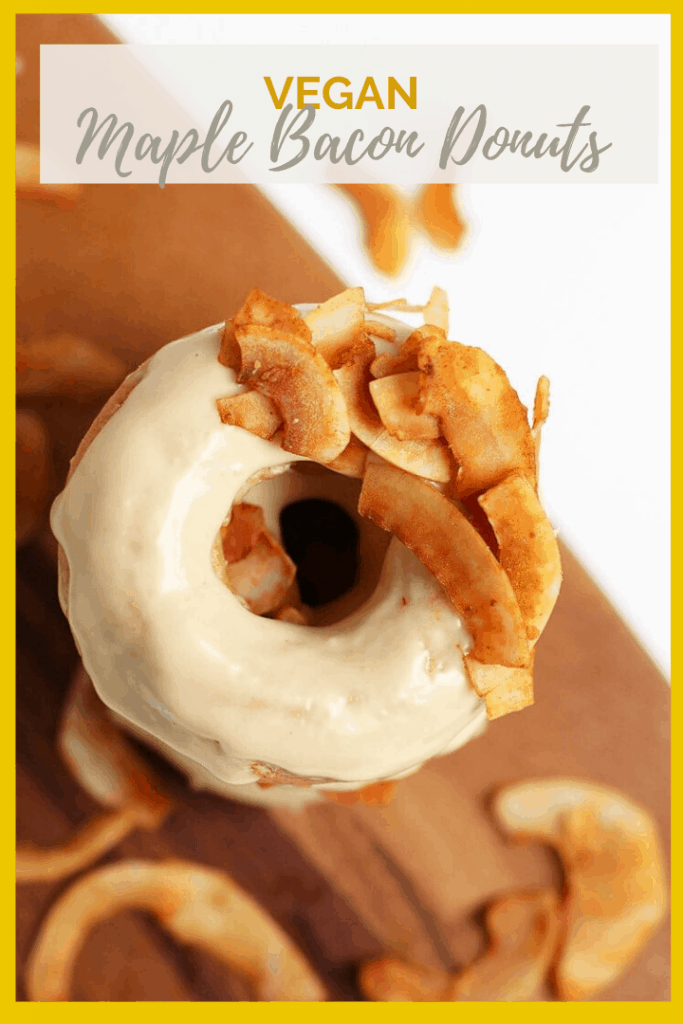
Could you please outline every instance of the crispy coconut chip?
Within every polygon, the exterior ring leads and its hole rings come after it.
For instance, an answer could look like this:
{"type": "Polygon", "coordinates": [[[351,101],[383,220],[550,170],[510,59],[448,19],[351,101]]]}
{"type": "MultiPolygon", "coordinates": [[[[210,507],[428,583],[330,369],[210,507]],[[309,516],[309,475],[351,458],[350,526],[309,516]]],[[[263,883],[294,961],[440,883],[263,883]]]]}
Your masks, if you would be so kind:
{"type": "Polygon", "coordinates": [[[221,544],[226,564],[225,571],[225,581],[232,592],[256,615],[264,615],[280,607],[287,597],[296,575],[296,567],[277,540],[267,529],[262,508],[248,503],[233,504],[230,521],[221,527],[221,544]]]}
{"type": "Polygon", "coordinates": [[[70,399],[89,401],[95,396],[115,390],[126,375],[126,368],[119,358],[90,341],[67,334],[55,335],[17,343],[17,395],[22,398],[50,395],[67,395],[70,399]]]}
{"type": "Polygon", "coordinates": [[[282,447],[286,450],[327,464],[340,455],[350,440],[348,417],[342,395],[329,367],[323,358],[308,342],[271,327],[254,326],[238,327],[236,333],[242,356],[242,367],[238,380],[251,386],[275,402],[283,418],[286,427],[282,447]]]}
{"type": "Polygon", "coordinates": [[[199,946],[245,977],[253,985],[258,1001],[317,1001],[326,999],[325,988],[297,947],[260,906],[223,872],[195,863],[173,860],[157,862],[128,860],[104,867],[77,881],[51,908],[29,960],[26,983],[29,1001],[68,1001],[76,959],[91,929],[98,923],[124,910],[140,910],[153,914],[180,944],[199,946]]]}
{"type": "Polygon", "coordinates": [[[366,997],[372,1001],[441,1002],[448,1000],[452,981],[451,976],[445,971],[410,962],[397,957],[384,957],[361,964],[359,972],[359,985],[366,997]]]}
{"type": "Polygon", "coordinates": [[[536,474],[538,480],[541,437],[542,428],[548,418],[550,407],[550,383],[547,377],[543,376],[538,379],[534,402],[532,435],[534,440],[536,460],[536,474]]]}
{"type": "Polygon", "coordinates": [[[275,617],[277,621],[282,621],[297,625],[307,626],[310,625],[309,620],[303,610],[290,605],[285,605],[279,609],[275,617]]]}
{"type": "MultiPolygon", "coordinates": [[[[507,696],[510,704],[509,711],[519,710],[533,703],[533,666],[535,651],[532,649],[528,665],[519,668],[495,664],[483,664],[469,654],[464,656],[464,662],[467,673],[474,690],[479,696],[487,698],[488,709],[488,696],[492,694],[492,701],[502,707],[507,696]]],[[[498,717],[508,711],[501,711],[498,715],[489,714],[489,718],[498,717]]]]}
{"type": "Polygon", "coordinates": [[[23,142],[16,142],[16,192],[18,198],[38,199],[65,208],[74,207],[83,187],[79,184],[55,183],[42,183],[40,179],[40,146],[23,142]]]}
{"type": "Polygon", "coordinates": [[[419,371],[391,375],[371,381],[369,385],[371,396],[384,426],[393,436],[400,440],[437,440],[440,436],[440,427],[437,419],[427,414],[417,412],[416,408],[420,395],[419,371]]]}
{"type": "Polygon", "coordinates": [[[371,354],[356,362],[342,367],[334,371],[348,410],[349,423],[354,434],[377,455],[381,456],[386,461],[420,477],[441,482],[447,481],[451,474],[451,464],[445,444],[441,440],[431,441],[409,441],[399,442],[384,426],[372,399],[369,387],[371,379],[369,368],[371,354]]]}
{"type": "Polygon", "coordinates": [[[341,454],[334,460],[328,464],[328,468],[343,475],[354,478],[362,479],[367,459],[370,449],[352,433],[350,442],[341,454]]]}
{"type": "Polygon", "coordinates": [[[370,367],[371,373],[374,378],[381,378],[406,372],[418,372],[418,357],[423,341],[427,338],[433,337],[445,339],[445,332],[431,324],[427,324],[418,328],[410,334],[397,353],[384,353],[377,356],[373,361],[370,367]]]}
{"type": "Polygon", "coordinates": [[[424,313],[425,305],[410,305],[405,298],[397,298],[379,303],[367,303],[366,308],[368,312],[372,312],[386,310],[392,310],[413,313],[424,313]]]}
{"type": "Polygon", "coordinates": [[[392,344],[396,342],[397,338],[396,331],[387,325],[375,320],[366,320],[364,326],[365,335],[382,340],[392,344]]]}
{"type": "Polygon", "coordinates": [[[563,910],[565,925],[563,942],[555,964],[555,983],[560,1000],[591,1000],[615,981],[641,952],[665,914],[666,900],[662,855],[655,825],[646,811],[621,792],[579,779],[531,779],[502,789],[495,797],[493,810],[504,831],[514,842],[541,842],[554,846],[563,861],[567,893],[563,910]]]}
{"type": "Polygon", "coordinates": [[[439,328],[447,336],[449,332],[449,308],[447,295],[445,291],[439,287],[435,286],[424,309],[424,314],[425,324],[439,328]]]}
{"type": "Polygon", "coordinates": [[[539,501],[535,490],[528,479],[518,474],[513,474],[480,496],[478,500],[493,528],[499,544],[499,557],[515,592],[530,640],[536,641],[546,625],[558,597],[562,576],[560,553],[554,531],[539,501]]]}
{"type": "Polygon", "coordinates": [[[360,286],[345,291],[324,302],[306,316],[305,321],[310,330],[312,343],[316,349],[330,365],[334,363],[341,352],[355,342],[364,329],[364,314],[365,306],[364,291],[360,286]]]}
{"type": "Polygon", "coordinates": [[[239,373],[241,366],[241,352],[235,334],[235,327],[233,321],[229,320],[225,324],[218,356],[218,361],[223,365],[239,373]]]}
{"type": "Polygon", "coordinates": [[[256,391],[247,391],[236,395],[217,399],[216,404],[221,422],[248,430],[249,432],[266,440],[270,440],[282,424],[282,419],[275,404],[264,395],[256,391]]]}
{"type": "Polygon", "coordinates": [[[484,956],[455,977],[448,998],[454,1001],[531,1001],[540,997],[560,937],[561,923],[557,894],[551,888],[539,888],[508,893],[494,901],[486,911],[486,922],[490,937],[490,946],[484,956]]]}
{"type": "Polygon", "coordinates": [[[388,465],[368,463],[359,501],[359,512],[386,530],[391,532],[422,561],[442,585],[473,637],[472,656],[483,662],[521,667],[529,662],[529,649],[519,608],[507,576],[483,540],[458,509],[442,494],[427,483],[388,465]]]}
{"type": "Polygon", "coordinates": [[[466,226],[458,210],[455,199],[458,189],[458,185],[435,183],[425,185],[418,200],[417,210],[418,216],[425,226],[429,235],[439,247],[451,250],[457,248],[463,240],[466,226]]]}
{"type": "Polygon", "coordinates": [[[58,734],[58,748],[69,769],[90,796],[111,810],[88,821],[62,846],[45,849],[30,843],[18,844],[16,870],[18,882],[55,881],[84,869],[114,847],[135,829],[156,830],[174,805],[151,770],[107,715],[105,707],[97,696],[83,668],[77,673],[69,695],[58,734]]]}
{"type": "Polygon", "coordinates": [[[256,287],[248,295],[243,305],[231,320],[235,328],[259,326],[272,328],[285,334],[296,337],[310,345],[312,336],[310,328],[301,315],[294,307],[273,298],[256,287]]]}
{"type": "Polygon", "coordinates": [[[559,940],[561,925],[557,894],[549,887],[511,892],[499,897],[486,910],[486,922],[490,937],[490,946],[483,956],[462,971],[455,974],[409,962],[397,957],[382,958],[362,965],[359,978],[360,986],[368,998],[378,1001],[490,1001],[527,1001],[539,999],[559,940]]]}
{"type": "Polygon", "coordinates": [[[366,223],[366,233],[365,244],[374,263],[381,272],[390,275],[396,274],[404,264],[407,256],[409,240],[410,219],[406,203],[390,185],[350,183],[336,186],[350,195],[359,206],[366,223]]]}
{"type": "Polygon", "coordinates": [[[456,480],[459,493],[464,496],[476,491],[488,489],[512,472],[519,471],[535,485],[536,479],[535,448],[525,409],[500,366],[482,349],[436,339],[426,339],[421,347],[419,365],[424,374],[423,411],[438,417],[454,457],[460,468],[456,480]]]}

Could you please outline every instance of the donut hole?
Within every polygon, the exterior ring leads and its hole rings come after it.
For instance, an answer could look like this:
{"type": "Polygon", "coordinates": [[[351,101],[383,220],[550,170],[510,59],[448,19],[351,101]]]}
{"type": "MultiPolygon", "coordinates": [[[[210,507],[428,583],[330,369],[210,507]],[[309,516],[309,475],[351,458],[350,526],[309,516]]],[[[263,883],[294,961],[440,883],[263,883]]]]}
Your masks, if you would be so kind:
{"type": "Polygon", "coordinates": [[[306,498],[287,505],[280,513],[279,517],[283,546],[297,568],[296,581],[302,603],[312,608],[324,606],[347,594],[357,583],[359,572],[358,557],[359,531],[351,516],[340,506],[329,500],[317,498],[306,498]]]}
{"type": "MultiPolygon", "coordinates": [[[[285,603],[301,606],[309,626],[329,625],[341,620],[362,606],[376,589],[391,536],[357,512],[361,481],[343,476],[315,463],[297,462],[283,472],[276,472],[268,479],[261,479],[240,492],[235,503],[246,503],[261,507],[268,531],[283,548],[296,567],[294,585],[285,603]]],[[[219,537],[214,545],[213,561],[218,576],[231,590],[219,537]]],[[[224,522],[230,522],[231,511],[224,522]]]]}

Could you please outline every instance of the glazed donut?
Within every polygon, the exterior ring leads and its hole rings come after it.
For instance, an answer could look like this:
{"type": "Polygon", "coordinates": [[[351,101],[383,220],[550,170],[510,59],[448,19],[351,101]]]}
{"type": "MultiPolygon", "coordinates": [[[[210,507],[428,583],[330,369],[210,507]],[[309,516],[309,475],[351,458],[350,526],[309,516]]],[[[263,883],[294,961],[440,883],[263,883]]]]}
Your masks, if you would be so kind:
{"type": "MultiPolygon", "coordinates": [[[[309,786],[282,786],[296,803],[316,797],[316,790],[350,790],[410,774],[430,758],[455,750],[485,729],[486,705],[473,685],[463,656],[473,647],[470,632],[432,572],[396,538],[383,544],[384,534],[356,512],[360,483],[329,469],[299,472],[312,460],[284,449],[282,434],[269,441],[218,419],[216,401],[245,392],[234,371],[217,362],[226,325],[217,325],[165,346],[121,386],[82,442],[65,489],[54,504],[51,523],[60,547],[60,597],[85,667],[98,694],[117,719],[179,764],[196,784],[255,802],[269,802],[273,792],[256,784],[277,777],[309,786]],[[361,568],[378,562],[371,587],[347,595],[343,618],[312,628],[253,614],[224,583],[216,557],[217,540],[234,504],[247,500],[261,505],[271,533],[279,535],[279,511],[298,497],[325,497],[346,508],[359,525],[361,568]]],[[[395,333],[398,346],[411,335],[411,327],[375,312],[371,319],[395,333]]],[[[378,341],[372,354],[397,350],[378,341]]]]}

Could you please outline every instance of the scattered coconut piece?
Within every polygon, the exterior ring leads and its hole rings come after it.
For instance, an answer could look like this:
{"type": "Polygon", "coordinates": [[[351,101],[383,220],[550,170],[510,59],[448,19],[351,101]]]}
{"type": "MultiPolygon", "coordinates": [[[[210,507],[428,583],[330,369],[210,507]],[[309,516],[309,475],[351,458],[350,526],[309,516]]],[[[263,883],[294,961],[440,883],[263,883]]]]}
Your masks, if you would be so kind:
{"type": "Polygon", "coordinates": [[[400,440],[437,440],[441,435],[439,422],[435,417],[415,411],[420,395],[419,371],[394,374],[370,381],[369,386],[371,396],[384,426],[393,436],[400,440]]]}
{"type": "Polygon", "coordinates": [[[356,287],[344,291],[323,303],[305,317],[305,322],[310,330],[312,343],[316,349],[331,366],[339,354],[355,342],[364,328],[365,301],[363,287],[356,287]]]}
{"type": "Polygon", "coordinates": [[[424,225],[429,235],[438,246],[451,250],[456,249],[464,239],[466,225],[459,212],[456,199],[459,186],[446,183],[432,183],[424,186],[418,198],[416,209],[418,218],[424,225]]]}
{"type": "Polygon", "coordinates": [[[38,199],[65,208],[70,208],[74,206],[82,190],[82,185],[74,183],[43,183],[40,179],[40,146],[24,142],[16,142],[16,193],[18,198],[38,199]]]}
{"type": "Polygon", "coordinates": [[[528,478],[517,473],[511,475],[477,498],[492,526],[499,544],[499,559],[509,578],[518,601],[530,641],[536,641],[545,627],[558,597],[562,578],[561,558],[555,533],[528,478]]]}
{"type": "Polygon", "coordinates": [[[439,328],[447,336],[449,332],[449,311],[448,298],[446,292],[436,285],[432,290],[430,297],[424,309],[424,314],[425,324],[439,328]]]}
{"type": "Polygon", "coordinates": [[[375,378],[381,378],[406,372],[418,372],[418,355],[423,342],[426,338],[433,337],[445,339],[445,334],[441,329],[430,324],[421,326],[411,333],[396,353],[382,353],[375,358],[370,367],[371,374],[375,378]]]}
{"type": "Polygon", "coordinates": [[[223,423],[243,428],[265,440],[270,440],[282,424],[282,418],[276,406],[269,398],[257,391],[250,390],[239,394],[217,399],[216,404],[220,418],[223,423]]]}
{"type": "Polygon", "coordinates": [[[445,971],[410,962],[398,957],[384,957],[362,964],[359,971],[359,985],[366,997],[372,1001],[439,1002],[447,1001],[452,983],[451,975],[445,971]]]}
{"type": "Polygon", "coordinates": [[[384,426],[372,399],[369,387],[371,376],[369,370],[370,354],[353,363],[341,367],[334,372],[346,404],[351,431],[375,453],[390,463],[420,477],[436,481],[444,482],[450,479],[452,468],[447,448],[442,440],[426,441],[398,441],[384,426]]]}
{"type": "Polygon", "coordinates": [[[338,385],[326,361],[310,344],[293,335],[286,334],[275,328],[259,326],[238,327],[236,333],[242,356],[242,367],[238,379],[239,383],[247,384],[274,401],[285,423],[285,434],[281,445],[285,450],[308,457],[324,464],[329,463],[339,455],[349,443],[350,437],[346,407],[338,385]]]}
{"type": "Polygon", "coordinates": [[[81,665],[76,673],[67,697],[57,735],[57,747],[61,757],[77,781],[92,798],[107,808],[120,808],[132,803],[136,805],[138,814],[138,826],[154,832],[175,804],[172,798],[145,760],[140,756],[118,726],[111,720],[108,709],[97,695],[91,681],[81,665]]]}
{"type": "Polygon", "coordinates": [[[386,310],[392,310],[411,313],[422,313],[425,307],[424,304],[420,305],[410,305],[405,298],[402,297],[379,303],[366,303],[366,311],[371,312],[386,310]]]}
{"type": "Polygon", "coordinates": [[[420,348],[419,365],[424,374],[423,411],[438,417],[444,434],[459,468],[456,481],[459,494],[463,496],[490,488],[512,472],[519,471],[535,486],[536,478],[535,448],[525,409],[501,367],[481,349],[435,338],[426,338],[420,348]]]}
{"type": "Polygon", "coordinates": [[[26,398],[47,395],[67,395],[70,399],[89,401],[95,396],[112,391],[119,385],[126,375],[126,367],[120,359],[93,342],[67,334],[57,334],[16,342],[17,397],[26,398]]]}
{"type": "Polygon", "coordinates": [[[232,592],[256,615],[264,615],[280,607],[287,597],[296,575],[296,567],[277,540],[267,529],[262,507],[246,503],[235,503],[232,508],[231,517],[228,523],[223,525],[220,530],[222,549],[225,560],[225,581],[232,592]]]}
{"type": "Polygon", "coordinates": [[[410,217],[406,202],[391,186],[383,184],[347,183],[336,185],[339,189],[347,193],[357,203],[364,218],[366,227],[365,245],[375,266],[382,272],[388,275],[395,275],[404,264],[408,253],[410,225],[410,217]]]}
{"type": "Polygon", "coordinates": [[[663,860],[655,824],[647,812],[622,792],[577,778],[529,779],[503,788],[495,796],[491,809],[501,826],[512,842],[542,842],[555,847],[564,864],[567,893],[563,909],[565,921],[564,937],[555,965],[554,979],[560,1000],[584,1000],[594,998],[625,971],[649,940],[664,916],[667,902],[665,890],[663,860]]]}
{"type": "Polygon", "coordinates": [[[472,656],[485,663],[522,667],[529,663],[529,649],[521,613],[508,578],[481,537],[457,508],[445,496],[429,484],[392,466],[368,462],[359,501],[359,513],[393,534],[421,560],[441,584],[473,637],[472,656]]]}
{"type": "Polygon", "coordinates": [[[320,1001],[326,998],[324,986],[298,948],[264,910],[225,873],[200,864],[176,860],[156,862],[127,860],[94,871],[75,883],[51,908],[30,957],[27,972],[27,992],[30,1001],[68,1001],[75,962],[90,930],[98,923],[124,910],[138,909],[152,913],[179,943],[199,946],[245,977],[253,986],[260,1001],[320,1001]]]}
{"type": "Polygon", "coordinates": [[[547,377],[543,376],[538,379],[534,402],[532,434],[534,442],[536,459],[536,475],[538,481],[539,475],[539,467],[541,436],[542,428],[548,417],[550,409],[550,383],[547,377]]]}
{"type": "Polygon", "coordinates": [[[83,870],[119,844],[128,834],[140,826],[141,822],[146,820],[144,809],[142,815],[137,804],[129,802],[116,811],[101,814],[87,822],[63,845],[44,849],[30,842],[18,843],[16,853],[16,881],[20,884],[57,881],[83,870]]]}
{"type": "Polygon", "coordinates": [[[446,999],[454,1001],[530,1001],[539,998],[560,938],[561,924],[558,895],[550,887],[509,892],[495,899],[486,911],[486,922],[490,937],[490,945],[484,956],[456,975],[446,999]]]}

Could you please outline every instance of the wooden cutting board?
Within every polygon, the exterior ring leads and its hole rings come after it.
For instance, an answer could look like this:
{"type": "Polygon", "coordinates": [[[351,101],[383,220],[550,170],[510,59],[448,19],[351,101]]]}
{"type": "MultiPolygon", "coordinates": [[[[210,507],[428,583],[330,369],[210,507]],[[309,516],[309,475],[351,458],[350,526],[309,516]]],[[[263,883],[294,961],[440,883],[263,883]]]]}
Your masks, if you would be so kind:
{"type": "MultiPolygon", "coordinates": [[[[452,755],[435,761],[399,785],[394,802],[382,810],[319,804],[300,814],[257,810],[191,790],[175,771],[147,753],[178,796],[179,808],[156,836],[135,833],[107,857],[176,855],[225,868],[266,907],[303,948],[338,1000],[359,1000],[355,963],[388,947],[435,965],[454,966],[469,961],[486,944],[480,910],[491,896],[510,887],[560,881],[559,864],[542,847],[508,849],[486,812],[487,795],[502,782],[532,776],[575,775],[617,786],[652,810],[668,847],[669,793],[669,690],[657,669],[572,555],[564,549],[565,580],[560,600],[538,650],[535,707],[492,723],[484,736],[452,755]]],[[[74,209],[61,209],[28,199],[18,202],[17,331],[20,338],[64,330],[98,341],[133,367],[164,343],[231,315],[255,284],[287,301],[320,301],[341,288],[341,281],[253,188],[242,186],[86,186],[74,209]]],[[[45,530],[18,554],[18,836],[45,845],[62,842],[95,808],[61,764],[54,750],[55,722],[78,657],[57,601],[54,544],[45,530]]],[[[74,1000],[238,1000],[250,997],[242,982],[203,954],[176,947],[149,917],[128,913],[97,927],[78,961],[74,1000]]],[[[29,15],[18,17],[18,139],[38,141],[39,43],[104,43],[116,41],[93,16],[29,15]]],[[[48,425],[55,468],[54,493],[61,488],[70,458],[98,406],[63,398],[23,403],[41,413],[48,425]]],[[[669,998],[668,930],[665,926],[605,1000],[665,1000],[669,998]]],[[[25,961],[43,916],[66,884],[21,886],[18,896],[18,999],[25,999],[22,979],[25,961]]]]}

